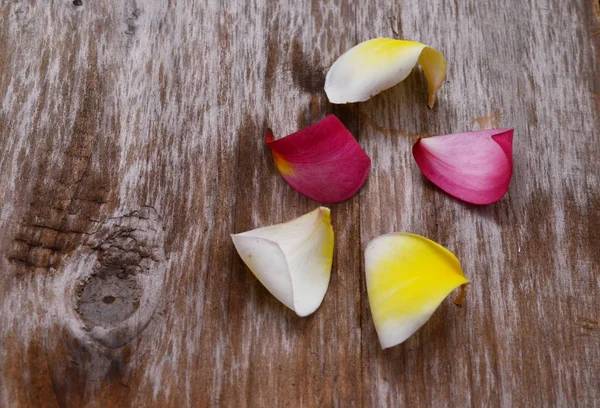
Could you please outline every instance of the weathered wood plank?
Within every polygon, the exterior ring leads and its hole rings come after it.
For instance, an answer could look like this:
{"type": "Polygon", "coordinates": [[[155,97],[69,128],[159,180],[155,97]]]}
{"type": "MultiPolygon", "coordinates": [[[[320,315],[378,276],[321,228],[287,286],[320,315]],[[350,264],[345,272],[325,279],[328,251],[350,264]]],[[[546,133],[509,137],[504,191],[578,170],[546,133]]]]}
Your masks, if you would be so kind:
{"type": "Polygon", "coordinates": [[[600,6],[597,1],[513,0],[499,4],[470,0],[421,3],[324,1],[308,3],[253,1],[103,2],[55,0],[49,3],[5,0],[0,6],[0,256],[0,406],[597,406],[600,402],[600,172],[598,130],[600,123],[600,6]],[[277,302],[254,278],[235,253],[228,234],[295,218],[319,205],[295,193],[277,174],[263,138],[268,126],[280,137],[318,120],[332,112],[339,116],[373,159],[373,169],[363,190],[349,201],[330,207],[337,239],[332,280],[321,309],[303,320],[277,302]],[[381,352],[373,326],[364,282],[362,251],[369,240],[390,231],[412,231],[432,238],[456,252],[473,284],[463,308],[446,301],[427,324],[402,346],[381,352]],[[515,174],[508,196],[492,206],[473,207],[449,198],[421,176],[409,153],[416,136],[499,126],[515,127],[515,174]],[[418,70],[402,84],[362,104],[331,107],[322,91],[325,71],[338,55],[358,42],[377,36],[416,39],[441,49],[449,60],[448,77],[433,111],[426,108],[426,83],[418,70]]]}

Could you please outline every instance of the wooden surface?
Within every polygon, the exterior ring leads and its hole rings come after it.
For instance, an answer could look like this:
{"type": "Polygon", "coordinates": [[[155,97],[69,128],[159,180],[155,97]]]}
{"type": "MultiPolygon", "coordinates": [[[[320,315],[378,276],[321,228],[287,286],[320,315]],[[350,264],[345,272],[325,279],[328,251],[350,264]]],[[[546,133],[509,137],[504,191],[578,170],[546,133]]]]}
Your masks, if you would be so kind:
{"type": "Polygon", "coordinates": [[[600,8],[597,0],[413,1],[194,1],[83,0],[80,7],[69,1],[3,0],[0,7],[0,407],[161,406],[269,406],[600,407],[600,8]],[[281,137],[334,112],[348,126],[374,162],[368,181],[356,197],[331,207],[336,243],[332,280],[321,308],[311,317],[298,318],[267,293],[236,255],[228,234],[285,221],[310,211],[318,205],[294,192],[277,173],[263,138],[268,125],[281,137]],[[430,321],[403,345],[382,352],[369,313],[362,254],[368,240],[391,231],[409,231],[430,237],[456,253],[473,284],[462,308],[446,300],[430,321]],[[515,128],[514,174],[508,195],[496,204],[477,208],[450,198],[422,177],[409,151],[417,135],[432,135],[496,126],[515,128]],[[362,104],[331,107],[322,91],[325,71],[341,53],[361,41],[379,36],[419,40],[442,51],[449,61],[448,74],[433,111],[426,107],[426,81],[418,69],[404,83],[362,104]]]}

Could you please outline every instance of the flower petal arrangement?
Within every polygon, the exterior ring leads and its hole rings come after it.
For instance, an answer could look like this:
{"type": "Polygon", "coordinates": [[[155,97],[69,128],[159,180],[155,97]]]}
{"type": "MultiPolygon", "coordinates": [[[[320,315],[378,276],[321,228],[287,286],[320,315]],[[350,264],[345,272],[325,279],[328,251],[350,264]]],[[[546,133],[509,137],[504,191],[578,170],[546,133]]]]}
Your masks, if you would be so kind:
{"type": "Polygon", "coordinates": [[[319,122],[280,139],[275,140],[272,131],[268,130],[266,141],[272,151],[275,164],[279,172],[292,188],[304,195],[316,201],[324,203],[335,203],[343,201],[353,196],[365,182],[371,166],[371,161],[354,137],[335,115],[330,115],[319,122]]]}
{"type": "Polygon", "coordinates": [[[513,129],[498,129],[494,130],[484,130],[418,139],[412,150],[415,161],[425,176],[436,185],[449,194],[464,201],[475,204],[490,204],[502,198],[508,190],[512,175],[512,151],[513,129]]]}
{"type": "Polygon", "coordinates": [[[371,311],[378,336],[383,349],[392,347],[403,342],[424,325],[448,294],[456,288],[469,283],[463,273],[458,260],[449,250],[424,237],[408,233],[393,233],[377,237],[368,244],[365,251],[365,265],[367,289],[371,311]]]}
{"type": "MultiPolygon", "coordinates": [[[[445,298],[459,286],[461,291],[454,303],[462,305],[469,284],[455,255],[444,247],[422,236],[408,233],[393,233],[380,236],[370,241],[365,250],[365,270],[368,298],[375,327],[382,349],[392,347],[405,341],[427,322],[445,298]]],[[[334,236],[328,207],[321,207],[289,222],[231,235],[235,247],[240,257],[261,283],[281,302],[300,316],[307,316],[320,307],[328,288],[333,260],[334,236]]],[[[293,189],[311,199],[324,203],[337,203],[352,197],[364,184],[371,168],[371,160],[347,128],[332,114],[321,121],[277,140],[269,128],[265,140],[271,150],[277,170],[293,189]]],[[[495,129],[420,138],[414,144],[412,150],[415,161],[425,176],[448,194],[472,204],[488,204],[497,201],[507,193],[512,176],[512,151],[513,129],[495,129]]],[[[404,80],[418,63],[422,68],[428,82],[428,104],[431,109],[446,74],[446,60],[440,52],[419,42],[382,38],[376,38],[356,45],[336,60],[326,75],[325,92],[330,102],[338,104],[364,101],[404,80]]]]}
{"type": "Polygon", "coordinates": [[[376,38],[361,43],[350,49],[335,61],[327,74],[325,84],[325,91],[331,103],[341,104],[365,101],[404,80],[418,63],[422,68],[428,81],[428,105],[431,109],[435,102],[435,95],[443,83],[446,73],[446,62],[442,53],[420,42],[393,39],[389,38],[376,38]]]}
{"type": "Polygon", "coordinates": [[[330,219],[330,209],[321,207],[307,214],[288,222],[231,235],[235,247],[240,257],[257,278],[278,300],[301,316],[307,316],[314,312],[321,304],[329,284],[333,257],[334,235],[330,219]]]}

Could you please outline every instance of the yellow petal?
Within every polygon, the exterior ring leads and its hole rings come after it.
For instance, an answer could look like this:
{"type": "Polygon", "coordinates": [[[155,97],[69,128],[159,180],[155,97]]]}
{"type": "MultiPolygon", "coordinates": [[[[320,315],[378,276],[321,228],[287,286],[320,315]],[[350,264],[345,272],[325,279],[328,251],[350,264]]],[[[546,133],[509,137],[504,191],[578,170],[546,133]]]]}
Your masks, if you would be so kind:
{"type": "Polygon", "coordinates": [[[429,108],[433,108],[437,91],[441,88],[443,82],[446,74],[446,62],[442,53],[435,49],[430,47],[425,47],[421,53],[418,61],[422,68],[427,79],[428,85],[428,104],[429,108]]]}
{"type": "Polygon", "coordinates": [[[421,236],[407,233],[395,233],[378,237],[369,243],[365,251],[366,282],[371,311],[381,345],[384,349],[402,343],[422,326],[430,317],[447,295],[458,286],[469,283],[463,273],[458,260],[451,252],[434,242],[421,236]]]}
{"type": "Polygon", "coordinates": [[[301,316],[305,316],[314,312],[321,304],[328,287],[333,257],[334,236],[330,220],[330,210],[324,206],[289,222],[261,228],[231,236],[239,255],[261,283],[281,302],[301,316]]]}
{"type": "Polygon", "coordinates": [[[446,63],[442,54],[438,51],[419,42],[382,38],[376,38],[359,44],[352,48],[335,61],[328,73],[326,78],[325,91],[331,103],[348,103],[364,101],[404,80],[418,63],[422,66],[428,82],[428,101],[429,107],[433,106],[435,99],[435,94],[441,86],[446,74],[446,63]]]}

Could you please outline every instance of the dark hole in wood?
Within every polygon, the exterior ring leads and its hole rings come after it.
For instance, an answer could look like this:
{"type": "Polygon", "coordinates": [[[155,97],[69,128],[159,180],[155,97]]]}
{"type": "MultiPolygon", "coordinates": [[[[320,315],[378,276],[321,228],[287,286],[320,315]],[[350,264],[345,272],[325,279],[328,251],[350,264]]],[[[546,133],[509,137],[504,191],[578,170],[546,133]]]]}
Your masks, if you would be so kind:
{"type": "Polygon", "coordinates": [[[74,6],[81,6],[83,5],[82,0],[74,0],[73,3],[74,6]]]}
{"type": "Polygon", "coordinates": [[[110,304],[114,302],[115,301],[115,297],[111,296],[106,296],[103,298],[103,302],[106,304],[110,304]]]}

